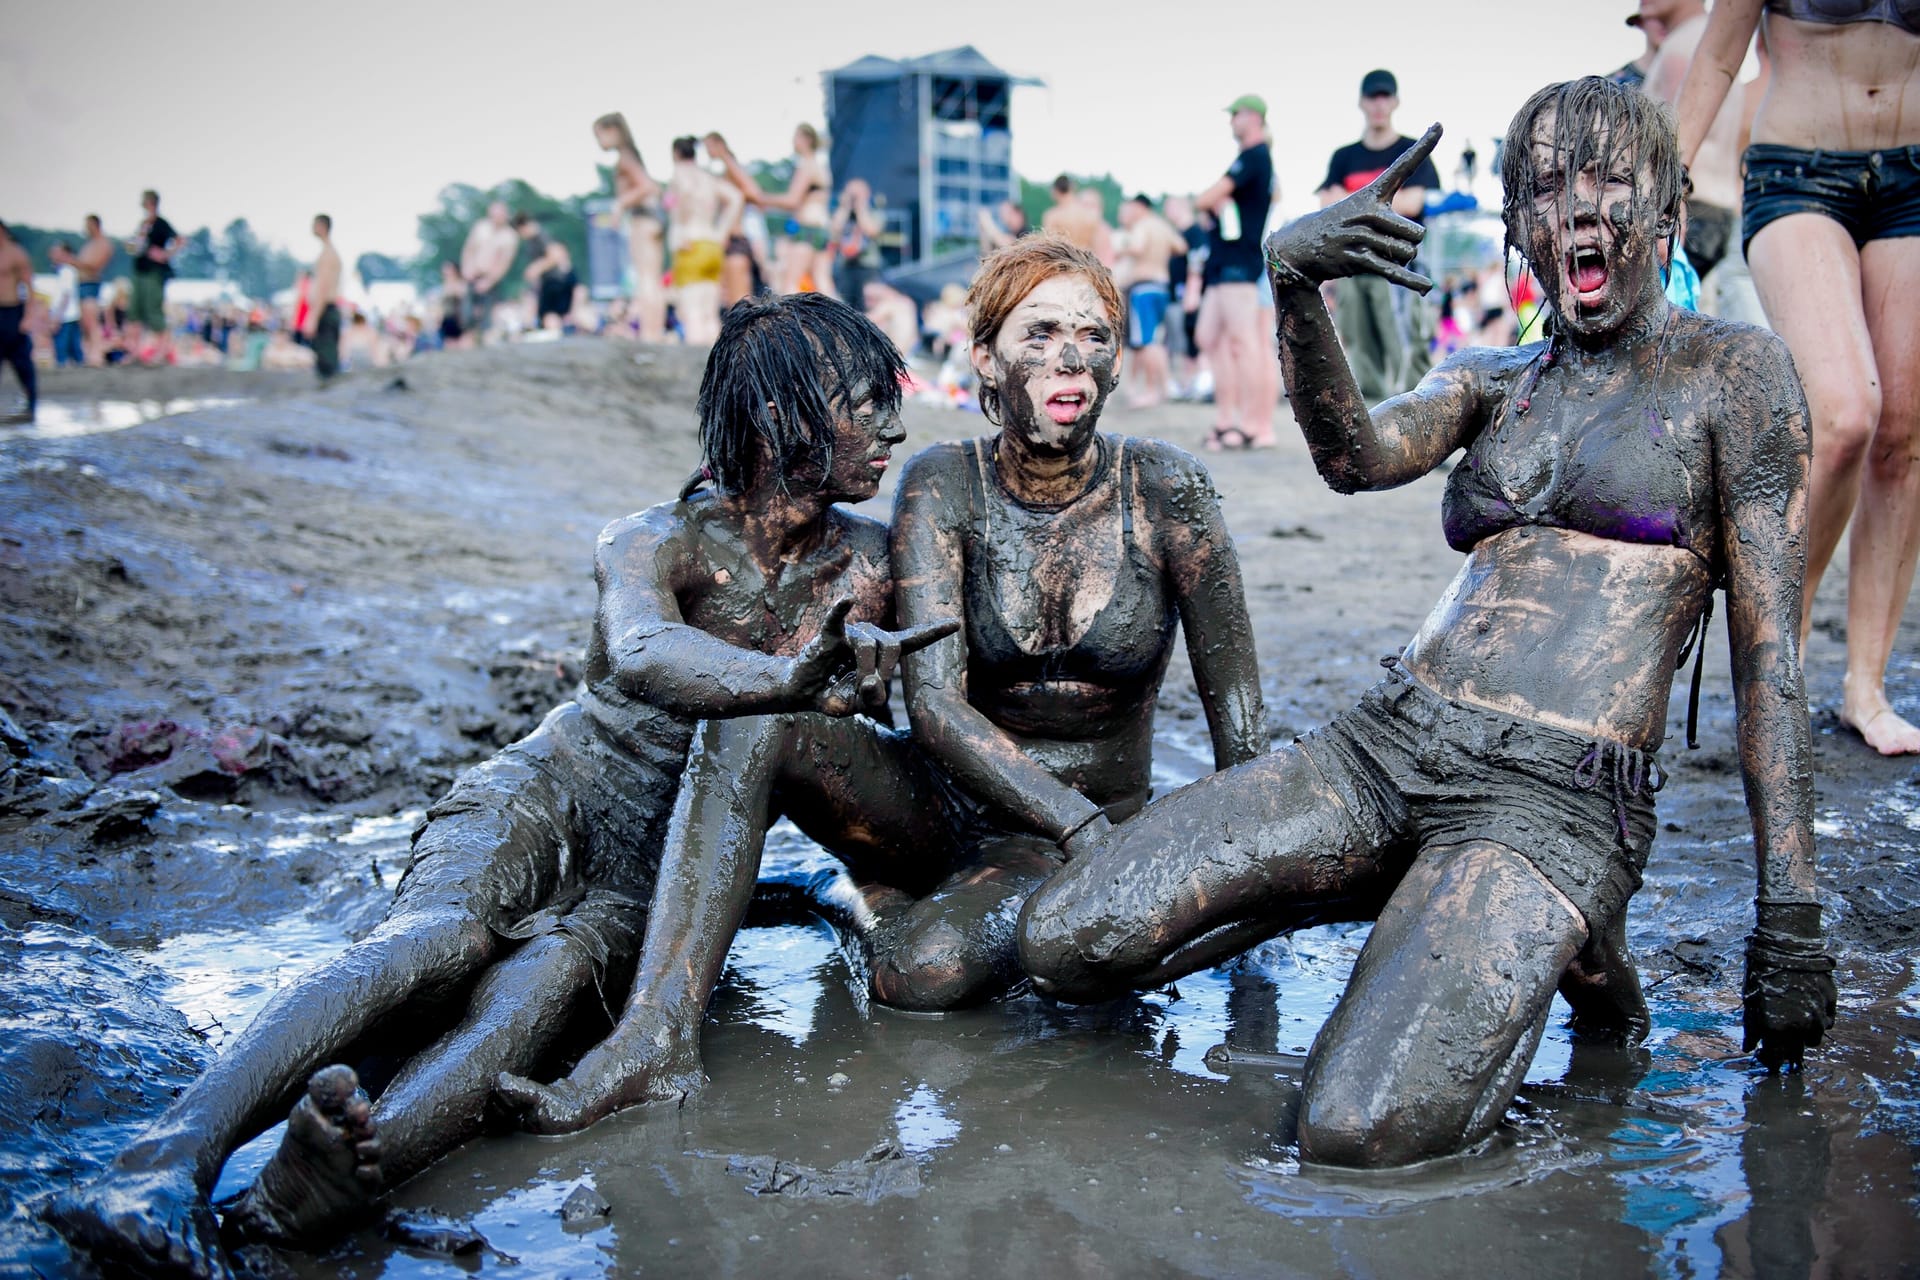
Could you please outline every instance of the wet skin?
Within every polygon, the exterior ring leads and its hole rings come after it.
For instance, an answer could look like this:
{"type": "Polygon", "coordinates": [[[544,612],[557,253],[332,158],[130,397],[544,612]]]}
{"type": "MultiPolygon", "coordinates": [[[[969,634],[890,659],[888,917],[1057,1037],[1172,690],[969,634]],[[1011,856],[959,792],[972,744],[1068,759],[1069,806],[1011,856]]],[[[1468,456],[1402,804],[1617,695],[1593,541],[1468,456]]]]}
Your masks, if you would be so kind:
{"type": "MultiPolygon", "coordinates": [[[[1404,485],[1463,447],[1494,476],[1496,496],[1458,517],[1468,559],[1401,658],[1418,681],[1450,699],[1649,750],[1661,743],[1676,660],[1724,572],[1742,767],[1755,834],[1762,901],[1811,903],[1814,889],[1808,725],[1797,648],[1808,448],[1805,402],[1783,347],[1770,333],[1671,310],[1661,293],[1656,243],[1668,230],[1650,201],[1632,199],[1648,172],[1557,174],[1549,114],[1535,136],[1542,179],[1521,242],[1563,323],[1555,347],[1463,351],[1429,374],[1415,390],[1367,412],[1317,292],[1323,280],[1368,271],[1423,291],[1429,283],[1406,270],[1421,232],[1387,207],[1394,189],[1437,139],[1437,128],[1371,186],[1268,240],[1283,371],[1301,428],[1323,478],[1342,493],[1404,485]],[[1678,492],[1675,546],[1621,540],[1645,515],[1603,501],[1613,491],[1678,492]]],[[[1296,746],[1191,785],[1154,804],[1035,895],[1022,917],[1022,956],[1043,992],[1087,1001],[1177,978],[1287,927],[1379,914],[1344,996],[1309,1055],[1299,1139],[1307,1159],[1393,1166],[1457,1150],[1492,1129],[1523,1077],[1558,982],[1583,1020],[1643,1033],[1645,1010],[1624,951],[1624,908],[1595,929],[1521,853],[1490,840],[1418,850],[1410,870],[1390,876],[1332,788],[1296,746]]],[[[1762,1029],[1785,1056],[1820,1037],[1806,1019],[1762,1029]]]]}
{"type": "MultiPolygon", "coordinates": [[[[494,927],[484,903],[403,894],[374,933],[282,991],[200,1079],[96,1181],[54,1198],[48,1216],[69,1240],[106,1261],[164,1274],[217,1275],[228,1272],[208,1194],[230,1152],[284,1116],[317,1067],[395,1043],[394,1036],[453,1000],[459,1024],[412,1059],[366,1112],[352,1103],[352,1072],[317,1077],[278,1156],[229,1215],[229,1230],[286,1244],[322,1238],[362,1211],[376,1186],[395,1184],[479,1132],[496,1075],[536,1070],[570,1024],[599,1006],[596,984],[624,984],[633,956],[604,965],[574,932],[550,931],[517,946],[494,927]]],[[[831,472],[798,470],[781,485],[764,456],[746,493],[699,493],[616,522],[602,534],[595,556],[599,597],[582,698],[616,708],[642,701],[687,719],[795,711],[816,719],[845,715],[879,697],[899,651],[946,633],[939,625],[906,637],[881,630],[893,615],[885,527],[833,505],[872,497],[891,448],[904,438],[896,414],[881,414],[867,401],[853,405],[838,424],[831,472]]],[[[505,788],[492,798],[504,834],[492,860],[566,860],[555,833],[533,842],[518,835],[519,797],[505,788]]],[[[643,897],[651,888],[649,833],[635,831],[631,865],[594,868],[601,886],[643,897]]],[[[637,932],[643,909],[635,903],[619,925],[637,932]]]]}
{"type": "MultiPolygon", "coordinates": [[[[698,1025],[751,892],[767,827],[783,813],[847,863],[859,891],[853,910],[876,1001],[917,1010],[951,1009],[1002,994],[1020,979],[1012,921],[1019,902],[1060,865],[1063,844],[1135,812],[1148,795],[1152,712],[1173,636],[1163,622],[1170,606],[1184,625],[1221,767],[1251,758],[1266,746],[1258,680],[1235,556],[1209,483],[1195,461],[1160,444],[1130,442],[1124,465],[1134,469],[1135,536],[1155,566],[1153,592],[1119,628],[1147,628],[1154,651],[1123,684],[1085,677],[1009,682],[968,661],[965,637],[957,634],[906,658],[913,745],[864,721],[788,715],[707,722],[679,796],[633,995],[621,1025],[564,1079],[547,1086],[503,1076],[498,1093],[537,1132],[575,1131],[624,1106],[678,1097],[702,1083],[698,1025]],[[942,811],[928,758],[993,810],[1008,832],[971,848],[932,819],[942,811]]],[[[1008,487],[1049,508],[1035,526],[996,527],[1023,591],[964,579],[957,542],[972,521],[960,449],[939,445],[914,458],[902,479],[893,542],[900,619],[914,635],[965,610],[994,610],[1010,633],[1035,653],[1070,648],[1113,600],[1120,572],[1118,485],[1094,436],[1100,409],[1118,379],[1113,324],[1084,280],[1059,276],[1040,285],[1013,314],[986,362],[1003,396],[1008,487]]]]}

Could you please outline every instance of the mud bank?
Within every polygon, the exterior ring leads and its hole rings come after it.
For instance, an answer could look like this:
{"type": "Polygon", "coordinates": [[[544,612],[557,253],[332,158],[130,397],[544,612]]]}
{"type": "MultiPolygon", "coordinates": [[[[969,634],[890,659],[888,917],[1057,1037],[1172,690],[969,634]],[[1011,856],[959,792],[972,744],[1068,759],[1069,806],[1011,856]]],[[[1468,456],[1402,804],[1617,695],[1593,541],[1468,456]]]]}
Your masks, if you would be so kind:
{"type": "MultiPolygon", "coordinates": [[[[1646,1055],[1594,1055],[1550,1031],[1509,1124],[1483,1154],[1384,1179],[1300,1169],[1290,1146],[1297,1068],[1365,932],[1317,930],[1140,1001],[1066,1011],[1030,999],[936,1020],[866,1009],[824,931],[789,925],[743,932],[706,1033],[711,1089],[685,1108],[632,1112],[569,1140],[514,1136],[474,1143],[399,1192],[400,1205],[469,1217],[495,1250],[545,1274],[627,1273],[645,1267],[737,1274],[781,1265],[808,1274],[1338,1274],[1361,1270],[1470,1275],[1589,1265],[1633,1273],[1900,1272],[1920,1253],[1913,1154],[1919,1149],[1920,770],[1873,756],[1835,724],[1843,614],[1837,588],[1818,602],[1811,653],[1822,885],[1843,968],[1842,1022],[1802,1082],[1762,1081],[1738,1055],[1739,941],[1749,925],[1753,878],[1722,632],[1710,642],[1699,752],[1671,744],[1659,842],[1630,922],[1657,1022],[1646,1055]],[[895,1142],[917,1194],[798,1196],[740,1170],[827,1170],[895,1142]],[[568,1225],[558,1209],[578,1186],[591,1185],[610,1210],[568,1225]],[[1223,1040],[1244,1054],[1220,1071],[1203,1057],[1223,1040]]],[[[349,378],[323,391],[245,376],[131,370],[148,402],[242,400],[104,433],[0,437],[0,1028],[0,1165],[12,1213],[0,1229],[0,1261],[64,1274],[75,1264],[28,1215],[33,1198],[95,1168],[226,1040],[276,984],[371,925],[393,885],[413,817],[461,768],[518,736],[571,687],[592,604],[592,538],[607,520],[671,495],[693,463],[694,357],[582,341],[458,354],[349,378]]],[[[1459,563],[1438,532],[1438,477],[1390,494],[1343,500],[1319,485],[1298,437],[1274,451],[1207,456],[1241,549],[1273,733],[1283,739],[1349,706],[1424,615],[1459,563]]],[[[1163,693],[1154,778],[1161,789],[1195,777],[1211,754],[1182,656],[1163,693]]],[[[447,1275],[447,1266],[370,1233],[296,1269],[313,1275],[447,1275]]],[[[1920,714],[1920,611],[1910,610],[1888,686],[1904,715],[1920,714]]],[[[1178,406],[1109,423],[1197,449],[1208,411],[1178,406]]],[[[907,448],[983,429],[978,417],[909,408],[907,448]]],[[[789,833],[769,859],[793,880],[821,871],[817,852],[789,833]]],[[[46,389],[54,404],[101,399],[114,373],[85,372],[46,389]]],[[[249,1149],[229,1169],[238,1184],[263,1154],[249,1149]]]]}

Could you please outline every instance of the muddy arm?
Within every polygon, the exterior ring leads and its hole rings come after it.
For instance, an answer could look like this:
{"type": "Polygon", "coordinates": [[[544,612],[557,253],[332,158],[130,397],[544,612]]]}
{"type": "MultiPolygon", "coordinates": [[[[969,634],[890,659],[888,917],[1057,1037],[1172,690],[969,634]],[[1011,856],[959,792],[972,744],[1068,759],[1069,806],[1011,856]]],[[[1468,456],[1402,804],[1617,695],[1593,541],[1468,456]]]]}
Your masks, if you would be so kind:
{"type": "Polygon", "coordinates": [[[1266,253],[1276,310],[1280,363],[1294,411],[1322,479],[1341,493],[1393,487],[1423,476],[1461,444],[1478,417],[1478,368],[1486,356],[1457,356],[1430,373],[1416,389],[1370,412],[1347,363],[1319,287],[1328,280],[1372,273],[1424,294],[1432,283],[1407,269],[1425,231],[1392,210],[1391,202],[1400,185],[1430,153],[1440,134],[1437,125],[1369,185],[1319,211],[1296,220],[1267,240],[1266,253]]]}
{"type": "MultiPolygon", "coordinates": [[[[1058,842],[1083,828],[1104,824],[1104,812],[1024,753],[1016,742],[966,701],[966,639],[964,630],[906,659],[904,683],[914,739],[976,797],[1058,842]]],[[[908,462],[896,498],[891,539],[896,611],[902,625],[963,616],[964,585],[959,531],[966,521],[966,487],[958,468],[959,450],[936,447],[908,462]]]]}
{"type": "Polygon", "coordinates": [[[1158,507],[1153,528],[1163,532],[1167,570],[1173,584],[1192,669],[1210,729],[1216,770],[1228,768],[1266,752],[1269,745],[1253,633],[1247,610],[1237,552],[1221,512],[1217,492],[1201,464],[1185,455],[1156,459],[1150,453],[1140,460],[1142,492],[1158,507]]]}
{"type": "Polygon", "coordinates": [[[1728,403],[1715,428],[1714,445],[1727,573],[1726,592],[1741,767],[1755,837],[1760,900],[1805,903],[1815,901],[1810,731],[1798,642],[1806,546],[1809,425],[1805,398],[1784,347],[1773,335],[1755,331],[1743,336],[1724,377],[1728,403]]]}

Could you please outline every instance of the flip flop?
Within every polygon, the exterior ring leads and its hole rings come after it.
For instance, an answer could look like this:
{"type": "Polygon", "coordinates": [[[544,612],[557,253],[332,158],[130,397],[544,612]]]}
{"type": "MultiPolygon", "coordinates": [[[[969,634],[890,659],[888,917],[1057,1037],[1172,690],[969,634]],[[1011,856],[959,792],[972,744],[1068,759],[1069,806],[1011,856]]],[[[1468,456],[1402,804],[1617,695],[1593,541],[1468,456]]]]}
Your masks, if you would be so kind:
{"type": "Polygon", "coordinates": [[[1228,450],[1246,450],[1254,447],[1253,439],[1241,427],[1231,425],[1227,426],[1213,426],[1204,444],[1205,449],[1210,452],[1220,452],[1228,450]]]}

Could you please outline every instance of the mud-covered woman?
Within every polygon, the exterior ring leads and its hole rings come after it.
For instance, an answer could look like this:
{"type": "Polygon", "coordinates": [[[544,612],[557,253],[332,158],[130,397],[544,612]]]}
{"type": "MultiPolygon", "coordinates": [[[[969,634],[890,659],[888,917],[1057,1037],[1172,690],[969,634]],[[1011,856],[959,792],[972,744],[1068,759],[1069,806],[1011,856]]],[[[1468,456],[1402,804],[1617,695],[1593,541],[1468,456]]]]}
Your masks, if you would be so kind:
{"type": "Polygon", "coordinates": [[[1669,115],[1644,95],[1592,78],[1547,87],[1527,101],[1506,135],[1504,170],[1506,235],[1546,286],[1556,313],[1552,338],[1522,348],[1457,352],[1409,393],[1367,411],[1317,292],[1324,281],[1366,271],[1424,290],[1409,264],[1422,233],[1390,210],[1391,193],[1438,139],[1437,128],[1370,186],[1268,240],[1283,369],[1296,415],[1322,478],[1344,494],[1408,484],[1464,449],[1447,480],[1442,527],[1466,563],[1416,635],[1355,709],[1286,748],[1168,795],[1074,863],[1027,904],[1021,952],[1040,990],[1081,1001],[1168,981],[1286,928],[1337,918],[1376,918],[1344,993],[1307,1058],[1298,1139],[1305,1159],[1349,1165],[1398,1165],[1459,1150],[1491,1131],[1519,1087],[1562,979],[1578,1013],[1632,1035],[1647,1018],[1620,929],[1651,844],[1671,681],[1690,648],[1703,644],[1713,592],[1724,589],[1744,777],[1758,861],[1757,926],[1749,937],[1744,997],[1747,1044],[1766,1064],[1796,1063],[1832,1022],[1835,994],[1815,893],[1808,722],[1798,654],[1800,573],[1805,560],[1808,424],[1804,398],[1783,345],[1768,332],[1673,309],[1661,292],[1683,184],[1669,115]]]}
{"type": "Polygon", "coordinates": [[[1021,901],[1078,850],[1139,810],[1149,797],[1153,712],[1177,631],[1184,637],[1221,768],[1251,759],[1267,747],[1258,676],[1235,551],[1208,476],[1194,459],[1163,443],[1099,434],[1098,421],[1119,377],[1125,310],[1109,273],[1092,255],[1054,237],[1029,237],[986,258],[970,293],[972,357],[995,436],[929,448],[910,461],[900,480],[891,542],[898,616],[923,628],[960,616],[962,631],[904,659],[911,741],[854,720],[829,725],[810,715],[743,718],[702,725],[698,768],[733,779],[726,789],[688,777],[670,835],[640,973],[622,1026],[553,1086],[504,1078],[500,1090],[536,1131],[573,1131],[624,1105],[678,1096],[700,1084],[699,1025],[730,940],[744,914],[768,825],[782,813],[847,862],[858,891],[852,909],[876,1001],[922,1011],[953,1009],[1003,995],[1022,981],[1013,927],[1021,901]],[[943,883],[917,894],[899,867],[876,872],[862,850],[905,842],[919,851],[920,869],[951,868],[943,883]]]}
{"type": "Polygon", "coordinates": [[[698,719],[804,709],[842,716],[885,694],[886,661],[917,640],[881,630],[894,615],[885,526],[836,506],[875,495],[887,454],[901,441],[898,353],[864,317],[827,298],[754,300],[731,311],[708,363],[698,400],[706,471],[729,480],[716,488],[697,476],[681,499],[614,522],[601,534],[594,561],[599,598],[580,690],[528,736],[467,773],[428,811],[391,909],[373,933],[279,992],[235,1042],[94,1182],[56,1197],[48,1216],[73,1244],[140,1271],[224,1275],[220,1235],[293,1244],[325,1238],[363,1213],[380,1185],[398,1183],[478,1132],[496,1074],[544,1070],[557,1053],[605,1031],[635,963],[671,810],[698,719]],[[289,1113],[287,1136],[256,1182],[216,1221],[208,1196],[229,1153],[289,1113]],[[401,1063],[370,1101],[349,1066],[377,1056],[401,1063]]]}

